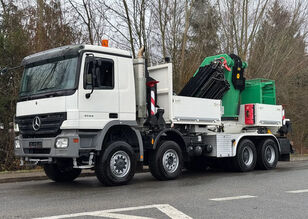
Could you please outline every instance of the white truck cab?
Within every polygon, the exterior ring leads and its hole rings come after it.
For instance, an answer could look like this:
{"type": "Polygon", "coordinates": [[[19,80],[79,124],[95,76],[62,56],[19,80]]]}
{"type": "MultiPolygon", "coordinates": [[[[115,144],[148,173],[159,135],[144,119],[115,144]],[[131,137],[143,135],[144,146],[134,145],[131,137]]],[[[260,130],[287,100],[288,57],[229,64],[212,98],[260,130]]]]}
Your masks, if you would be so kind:
{"type": "Polygon", "coordinates": [[[66,120],[61,124],[61,129],[102,129],[106,124],[112,120],[119,120],[136,121],[134,74],[133,69],[132,58],[128,52],[116,49],[98,46],[71,46],[52,50],[30,56],[24,59],[23,64],[26,66],[21,89],[20,100],[17,105],[16,117],[31,115],[35,112],[37,114],[59,113],[60,112],[66,113],[66,120]],[[91,81],[91,74],[86,72],[87,58],[90,55],[95,57],[95,61],[101,66],[98,70],[97,79],[92,95],[88,99],[85,95],[91,92],[91,88],[87,83],[87,79],[91,81]],[[54,59],[54,61],[43,61],[48,53],[48,59],[54,59]],[[67,51],[71,55],[64,55],[67,51]],[[37,61],[39,59],[43,60],[37,61]]]}

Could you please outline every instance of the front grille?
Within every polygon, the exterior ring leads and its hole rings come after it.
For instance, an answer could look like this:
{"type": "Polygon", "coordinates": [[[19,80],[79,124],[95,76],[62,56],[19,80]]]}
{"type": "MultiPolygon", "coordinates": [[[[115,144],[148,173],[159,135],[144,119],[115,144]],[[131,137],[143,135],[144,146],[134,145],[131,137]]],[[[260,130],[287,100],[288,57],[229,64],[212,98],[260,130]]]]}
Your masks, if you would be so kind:
{"type": "Polygon", "coordinates": [[[18,124],[20,132],[23,138],[37,138],[56,137],[60,132],[60,126],[62,125],[63,121],[67,119],[67,114],[65,113],[54,113],[50,114],[46,114],[34,115],[28,116],[16,117],[16,123],[18,124]],[[38,116],[41,122],[40,128],[36,131],[33,128],[33,121],[36,116],[38,116]]]}
{"type": "Polygon", "coordinates": [[[23,150],[25,154],[49,154],[51,149],[49,148],[24,148],[23,150]]]}

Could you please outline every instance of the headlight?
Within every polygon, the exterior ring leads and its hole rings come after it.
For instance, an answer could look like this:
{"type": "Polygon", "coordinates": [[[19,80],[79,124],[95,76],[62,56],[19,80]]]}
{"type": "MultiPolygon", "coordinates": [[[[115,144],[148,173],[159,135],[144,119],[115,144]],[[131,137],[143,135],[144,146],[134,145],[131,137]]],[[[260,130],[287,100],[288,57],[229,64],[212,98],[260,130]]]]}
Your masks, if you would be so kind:
{"type": "Polygon", "coordinates": [[[20,143],[20,141],[19,140],[15,140],[15,147],[16,149],[20,149],[21,148],[20,143]]]}
{"type": "Polygon", "coordinates": [[[19,132],[19,128],[18,124],[14,123],[14,130],[15,132],[19,132]]]}
{"type": "Polygon", "coordinates": [[[56,146],[55,144],[56,148],[67,148],[68,146],[68,138],[58,138],[56,141],[56,146]]]}

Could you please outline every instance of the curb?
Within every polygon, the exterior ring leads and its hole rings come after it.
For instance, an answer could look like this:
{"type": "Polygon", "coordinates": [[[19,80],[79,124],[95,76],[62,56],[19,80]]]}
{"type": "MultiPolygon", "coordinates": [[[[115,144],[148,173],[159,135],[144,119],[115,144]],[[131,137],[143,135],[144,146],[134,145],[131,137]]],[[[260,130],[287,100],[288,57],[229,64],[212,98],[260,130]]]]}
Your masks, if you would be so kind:
{"type": "Polygon", "coordinates": [[[20,177],[12,177],[0,179],[0,184],[3,183],[21,182],[30,181],[34,181],[43,180],[47,179],[47,177],[42,175],[43,176],[36,176],[20,177]]]}
{"type": "MultiPolygon", "coordinates": [[[[49,178],[45,175],[44,171],[38,171],[40,172],[35,172],[35,174],[31,173],[25,173],[29,176],[17,176],[20,174],[16,173],[12,173],[6,174],[9,176],[1,178],[1,173],[0,176],[0,184],[3,183],[21,182],[32,181],[46,180],[49,178]]],[[[92,172],[86,172],[84,173],[80,173],[82,174],[78,177],[85,177],[94,176],[96,175],[92,172]]],[[[23,174],[25,174],[24,172],[23,174]]]]}
{"type": "Polygon", "coordinates": [[[304,156],[291,156],[290,159],[291,162],[298,161],[307,161],[308,160],[308,156],[306,155],[302,155],[304,156]]]}

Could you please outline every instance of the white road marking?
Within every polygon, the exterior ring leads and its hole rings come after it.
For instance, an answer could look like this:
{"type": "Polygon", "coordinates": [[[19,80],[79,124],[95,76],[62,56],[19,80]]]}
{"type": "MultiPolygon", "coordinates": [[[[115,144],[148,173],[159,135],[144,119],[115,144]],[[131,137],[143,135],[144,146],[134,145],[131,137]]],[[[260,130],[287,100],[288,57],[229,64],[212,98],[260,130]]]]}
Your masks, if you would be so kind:
{"type": "Polygon", "coordinates": [[[255,198],[258,196],[245,195],[243,196],[238,196],[228,197],[216,198],[210,199],[208,200],[217,201],[227,201],[231,200],[246,199],[251,198],[255,198]]]}
{"type": "Polygon", "coordinates": [[[173,207],[174,206],[168,205],[160,205],[156,207],[158,208],[157,209],[164,213],[171,218],[175,218],[188,219],[193,219],[182,212],[173,207]]]}
{"type": "Polygon", "coordinates": [[[290,191],[286,191],[286,193],[295,193],[293,194],[300,193],[307,193],[308,191],[308,189],[304,189],[302,190],[296,190],[290,191]]]}
{"type": "Polygon", "coordinates": [[[120,212],[127,211],[131,211],[145,209],[156,208],[165,214],[172,219],[192,219],[191,217],[187,215],[168,204],[158,204],[154,205],[151,205],[132,207],[105,210],[88,212],[84,212],[71,214],[61,215],[47,217],[35,218],[38,219],[57,219],[68,218],[84,216],[92,216],[119,219],[155,219],[155,218],[140,216],[128,215],[120,213],[120,212]]]}

